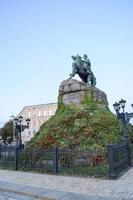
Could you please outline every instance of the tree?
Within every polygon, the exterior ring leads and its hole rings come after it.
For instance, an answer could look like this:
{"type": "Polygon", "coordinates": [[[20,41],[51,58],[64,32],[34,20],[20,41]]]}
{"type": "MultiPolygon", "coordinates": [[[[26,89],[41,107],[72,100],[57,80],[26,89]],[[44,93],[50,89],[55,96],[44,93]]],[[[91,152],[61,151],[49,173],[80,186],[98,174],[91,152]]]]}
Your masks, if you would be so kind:
{"type": "Polygon", "coordinates": [[[3,141],[4,139],[4,142],[9,141],[11,142],[13,139],[13,123],[11,120],[7,122],[4,126],[4,128],[3,126],[0,130],[0,135],[2,138],[3,141]],[[10,140],[8,139],[11,138],[10,140]]]}

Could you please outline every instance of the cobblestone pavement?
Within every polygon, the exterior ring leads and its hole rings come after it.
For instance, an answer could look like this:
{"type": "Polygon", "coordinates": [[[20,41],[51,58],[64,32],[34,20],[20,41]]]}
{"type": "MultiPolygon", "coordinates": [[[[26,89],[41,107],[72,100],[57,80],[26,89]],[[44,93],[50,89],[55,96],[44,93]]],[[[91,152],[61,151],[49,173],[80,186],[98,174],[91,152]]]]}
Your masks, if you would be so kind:
{"type": "MultiPolygon", "coordinates": [[[[38,198],[34,198],[26,195],[18,194],[11,192],[0,192],[0,200],[40,200],[38,198]]],[[[44,200],[50,200],[46,198],[45,198],[44,200]]]]}
{"type": "MultiPolygon", "coordinates": [[[[65,191],[63,195],[63,193],[60,193],[56,191],[53,192],[51,189],[52,192],[51,193],[47,193],[47,195],[51,195],[54,196],[54,199],[51,199],[52,200],[57,200],[55,199],[62,200],[115,200],[115,199],[104,197],[91,196],[77,193],[65,193],[65,191]]],[[[8,192],[1,192],[0,195],[0,200],[50,200],[50,199],[44,198],[43,195],[39,198],[35,198],[27,195],[23,195],[18,193],[8,192]]]]}
{"type": "Polygon", "coordinates": [[[0,188],[4,188],[12,190],[17,187],[22,190],[26,190],[26,188],[30,190],[30,186],[31,187],[32,193],[40,192],[39,188],[45,190],[40,193],[44,193],[44,197],[49,197],[54,198],[60,200],[115,200],[133,200],[133,168],[131,168],[127,173],[117,180],[106,180],[86,178],[75,177],[61,176],[48,175],[42,174],[33,173],[19,172],[4,170],[0,170],[0,188]],[[78,195],[75,198],[74,195],[78,195]],[[18,187],[23,187],[24,188],[20,188],[18,187]]]}

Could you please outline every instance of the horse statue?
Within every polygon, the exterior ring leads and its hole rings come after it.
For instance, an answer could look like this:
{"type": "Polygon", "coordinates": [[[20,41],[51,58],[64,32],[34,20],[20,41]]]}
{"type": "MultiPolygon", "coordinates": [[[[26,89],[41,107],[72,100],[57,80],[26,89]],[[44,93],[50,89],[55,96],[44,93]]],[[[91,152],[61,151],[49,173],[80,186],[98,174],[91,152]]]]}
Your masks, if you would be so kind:
{"type": "Polygon", "coordinates": [[[91,65],[90,60],[89,60],[87,55],[85,55],[87,54],[83,55],[83,59],[82,57],[78,55],[76,56],[72,56],[72,58],[74,61],[72,64],[72,75],[71,73],[69,79],[70,77],[70,79],[76,75],[74,74],[78,74],[81,79],[84,83],[90,84],[91,86],[95,86],[96,84],[96,79],[91,69],[91,65]]]}

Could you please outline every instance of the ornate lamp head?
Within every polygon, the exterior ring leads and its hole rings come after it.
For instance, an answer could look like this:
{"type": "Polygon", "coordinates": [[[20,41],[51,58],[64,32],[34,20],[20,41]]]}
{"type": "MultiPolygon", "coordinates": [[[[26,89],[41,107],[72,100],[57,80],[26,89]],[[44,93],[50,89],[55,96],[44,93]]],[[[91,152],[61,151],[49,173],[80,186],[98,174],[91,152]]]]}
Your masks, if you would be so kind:
{"type": "Polygon", "coordinates": [[[30,123],[30,119],[28,118],[26,119],[27,125],[28,127],[30,123]]]}
{"type": "Polygon", "coordinates": [[[23,116],[19,116],[18,118],[20,123],[22,122],[23,118],[23,116]]]}
{"type": "Polygon", "coordinates": [[[121,99],[119,102],[119,103],[124,110],[125,106],[126,100],[121,99]]]}
{"type": "Polygon", "coordinates": [[[114,109],[115,109],[116,113],[118,113],[120,109],[120,103],[115,102],[113,105],[114,109]]]}
{"type": "Polygon", "coordinates": [[[14,118],[14,122],[16,126],[18,122],[18,118],[14,118]]]}

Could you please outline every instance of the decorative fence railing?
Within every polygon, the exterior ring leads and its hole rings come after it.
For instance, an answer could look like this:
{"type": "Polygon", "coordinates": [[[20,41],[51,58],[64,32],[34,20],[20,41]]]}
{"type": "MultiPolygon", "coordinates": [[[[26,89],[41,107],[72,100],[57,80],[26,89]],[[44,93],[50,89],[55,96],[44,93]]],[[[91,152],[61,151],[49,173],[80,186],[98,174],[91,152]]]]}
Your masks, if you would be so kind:
{"type": "Polygon", "coordinates": [[[26,148],[24,149],[20,149],[19,146],[0,145],[0,168],[16,170],[30,171],[34,171],[44,173],[57,174],[68,175],[87,176],[100,177],[104,177],[117,178],[119,174],[130,166],[133,159],[133,145],[129,145],[128,142],[123,144],[116,144],[108,145],[107,148],[96,149],[88,148],[84,149],[76,148],[60,148],[56,147],[49,149],[30,149],[26,148]]]}
{"type": "Polygon", "coordinates": [[[22,149],[23,151],[24,146],[22,145],[20,149],[20,146],[16,145],[8,145],[6,144],[2,145],[4,144],[0,145],[0,168],[8,169],[17,170],[18,170],[19,166],[19,159],[22,149]]]}
{"type": "Polygon", "coordinates": [[[107,176],[108,172],[108,168],[106,152],[102,149],[103,150],[82,149],[82,150],[78,148],[63,148],[53,147],[55,148],[42,150],[36,149],[30,151],[26,149],[22,151],[19,157],[19,169],[22,170],[29,170],[43,172],[57,174],[77,175],[88,176],[107,176]]]}
{"type": "Polygon", "coordinates": [[[20,148],[16,146],[12,146],[4,145],[1,147],[0,158],[0,168],[5,168],[14,170],[33,171],[45,173],[55,174],[70,175],[86,176],[103,177],[107,177],[108,175],[108,170],[107,153],[106,149],[100,149],[96,150],[88,148],[89,149],[71,148],[60,148],[56,147],[49,149],[31,149],[33,150],[25,148],[27,149],[20,150],[20,148]]]}
{"type": "Polygon", "coordinates": [[[64,148],[62,149],[57,149],[58,153],[58,170],[60,173],[61,174],[86,176],[103,177],[107,177],[108,173],[107,150],[106,152],[106,149],[93,149],[89,148],[85,149],[75,148],[69,149],[71,148],[64,148]]]}
{"type": "Polygon", "coordinates": [[[131,166],[133,166],[133,143],[130,143],[130,153],[129,151],[130,154],[131,166]]]}
{"type": "Polygon", "coordinates": [[[107,150],[108,150],[108,154],[109,170],[109,177],[113,179],[117,178],[120,174],[121,174],[132,165],[133,153],[130,152],[133,152],[132,144],[128,141],[124,142],[126,143],[120,144],[112,144],[108,145],[107,150]]]}
{"type": "Polygon", "coordinates": [[[2,168],[15,169],[16,159],[17,158],[16,155],[17,155],[16,152],[16,148],[14,146],[8,145],[0,145],[0,168],[2,168]]]}
{"type": "Polygon", "coordinates": [[[53,173],[54,169],[54,154],[53,149],[44,149],[42,150],[36,149],[28,150],[30,149],[25,149],[20,153],[18,162],[19,170],[30,171],[34,171],[46,173],[53,173]]]}

